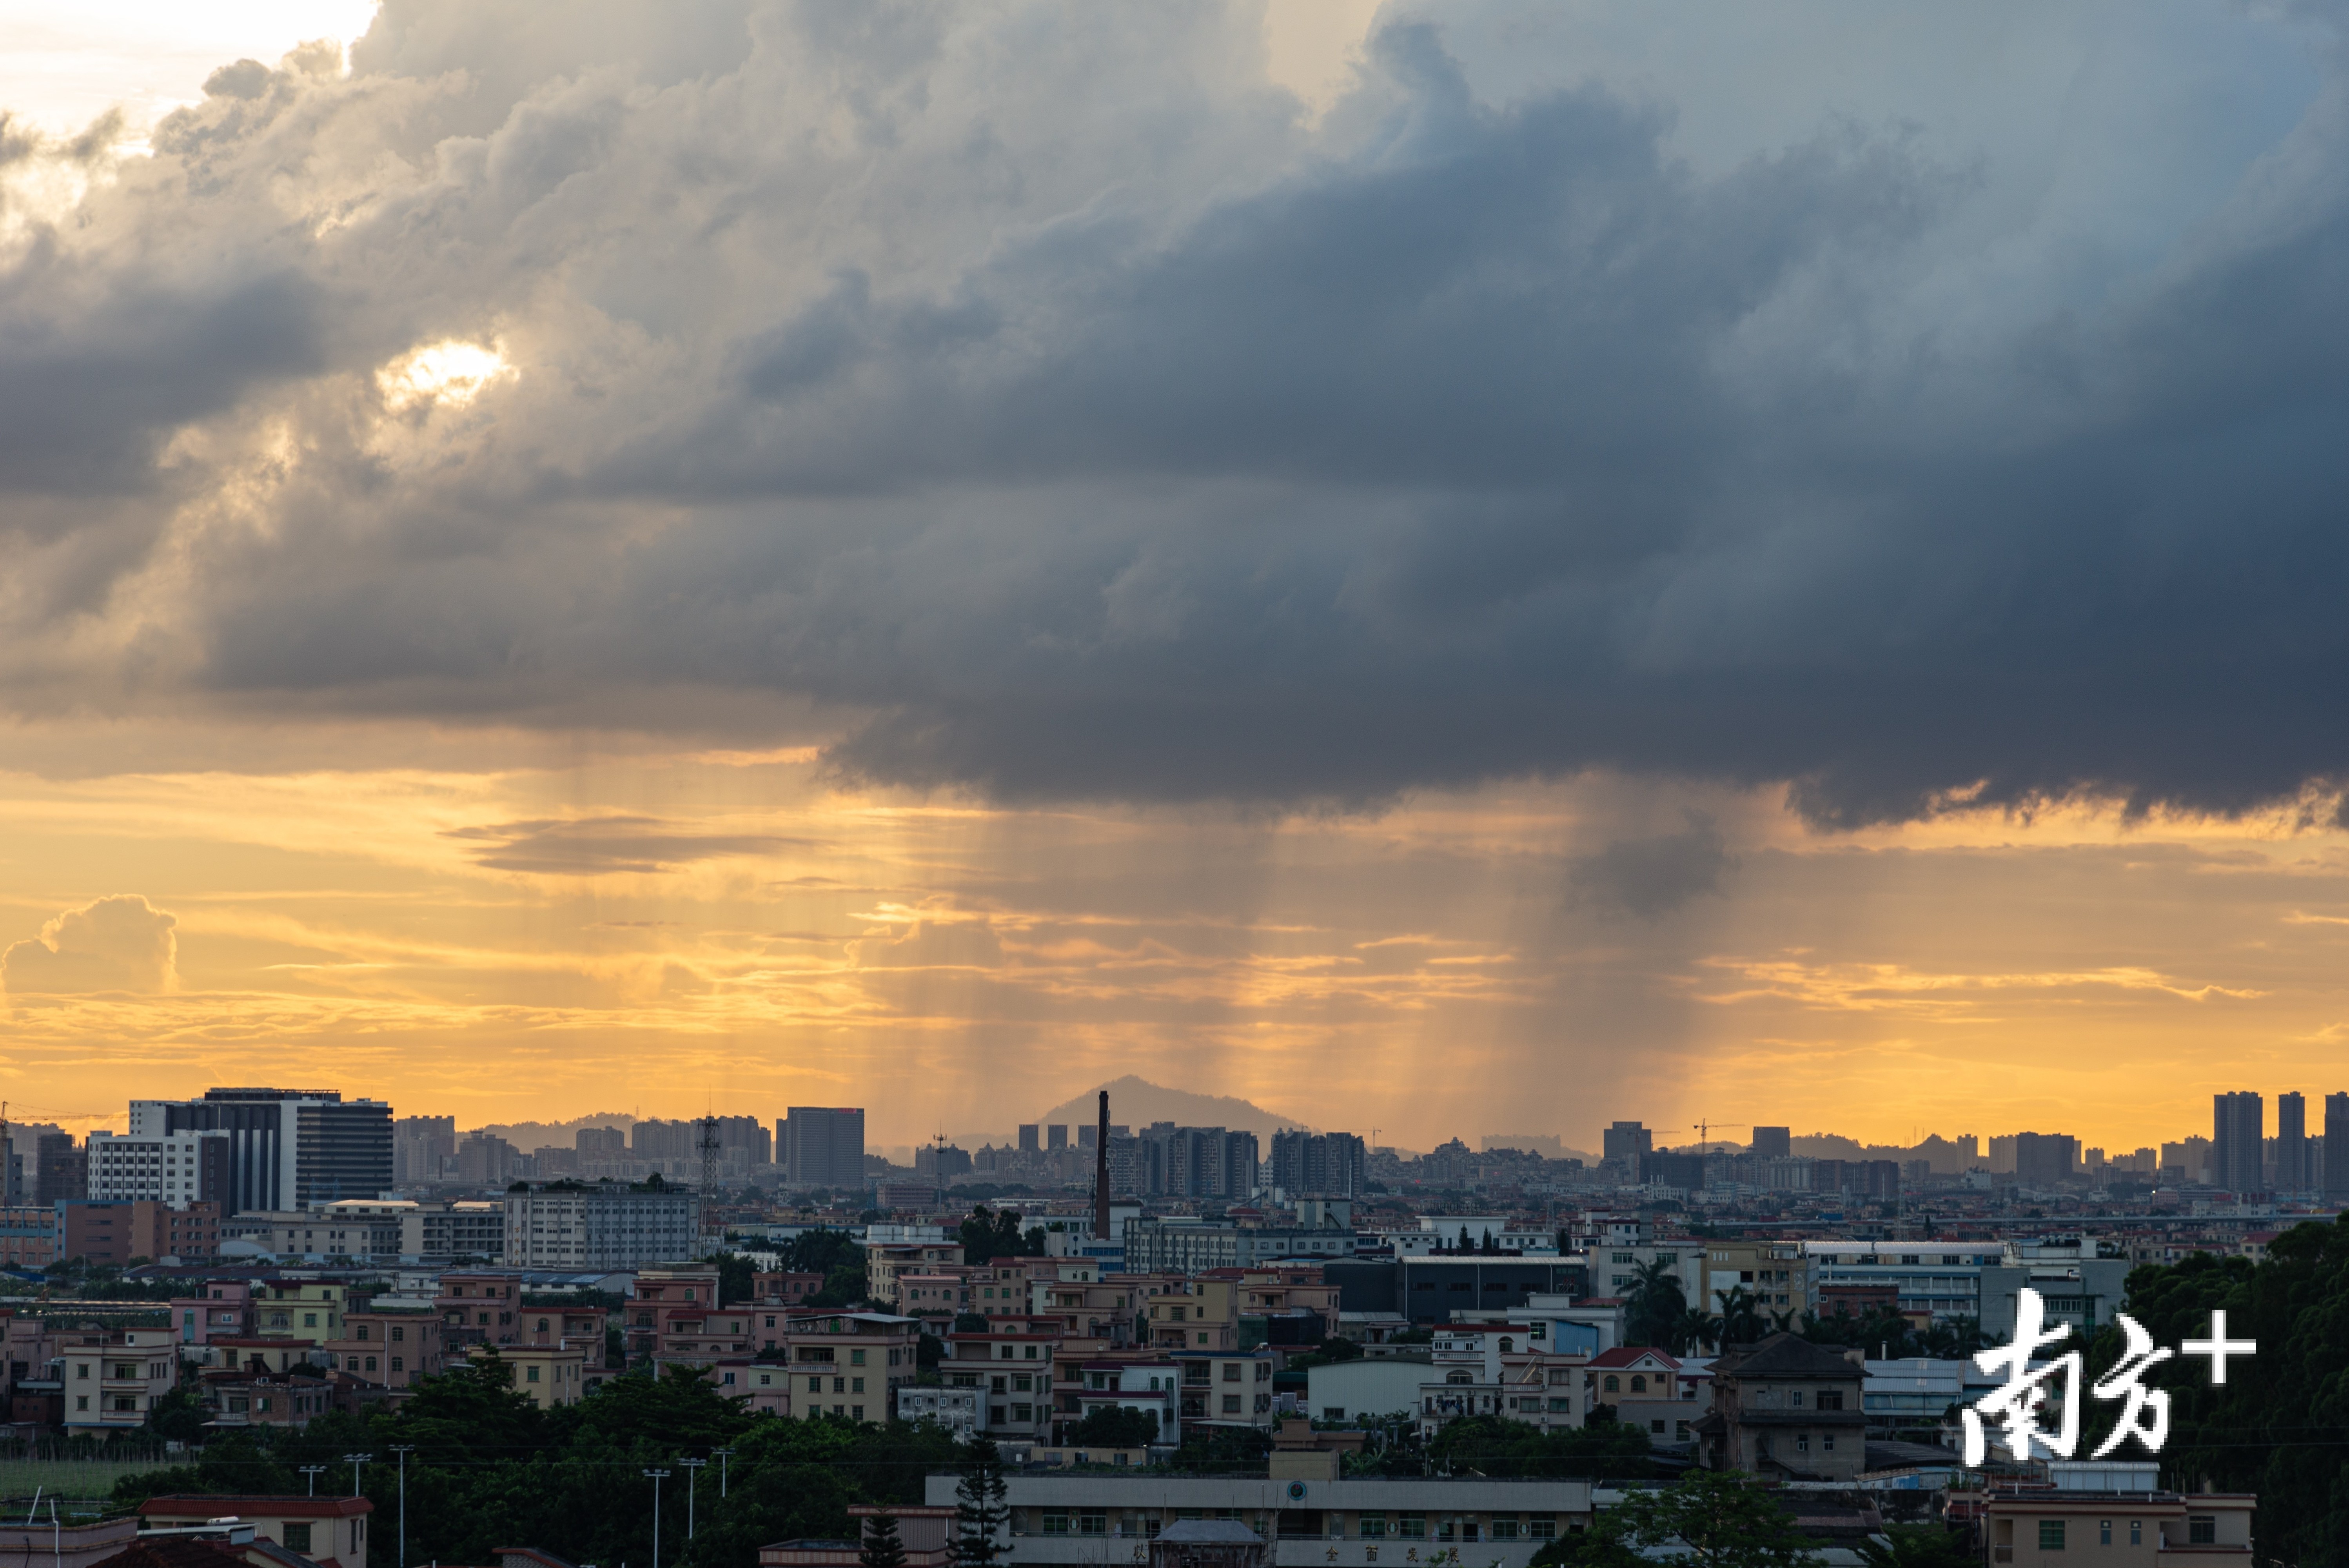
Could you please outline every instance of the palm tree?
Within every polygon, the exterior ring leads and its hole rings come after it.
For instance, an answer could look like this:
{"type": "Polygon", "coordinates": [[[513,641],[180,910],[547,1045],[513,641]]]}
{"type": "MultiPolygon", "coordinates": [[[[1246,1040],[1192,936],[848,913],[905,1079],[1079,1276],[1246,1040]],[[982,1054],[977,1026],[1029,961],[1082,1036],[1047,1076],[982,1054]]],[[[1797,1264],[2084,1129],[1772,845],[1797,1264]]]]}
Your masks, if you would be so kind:
{"type": "Polygon", "coordinates": [[[1721,1307],[1721,1342],[1731,1344],[1750,1344],[1758,1341],[1766,1331],[1760,1299],[1741,1284],[1716,1293],[1721,1307]]]}
{"type": "Polygon", "coordinates": [[[1701,1307],[1692,1306],[1688,1308],[1668,1336],[1668,1347],[1676,1357],[1692,1349],[1710,1350],[1723,1342],[1723,1318],[1707,1313],[1701,1307]]]}
{"type": "Polygon", "coordinates": [[[1663,1346],[1672,1336],[1687,1308],[1682,1284],[1672,1265],[1658,1259],[1634,1268],[1626,1326],[1632,1343],[1663,1346]]]}

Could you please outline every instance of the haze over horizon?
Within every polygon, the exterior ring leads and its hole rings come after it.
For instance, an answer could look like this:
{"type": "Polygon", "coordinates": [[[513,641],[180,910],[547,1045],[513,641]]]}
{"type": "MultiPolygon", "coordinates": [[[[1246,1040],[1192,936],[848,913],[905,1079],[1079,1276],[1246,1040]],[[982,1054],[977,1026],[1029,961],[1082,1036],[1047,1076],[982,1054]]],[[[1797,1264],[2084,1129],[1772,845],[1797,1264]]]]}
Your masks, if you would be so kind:
{"type": "Polygon", "coordinates": [[[2349,100],[2340,16],[2316,7],[1713,5],[1693,18],[1585,4],[1318,0],[1157,8],[585,0],[559,31],[518,0],[201,7],[10,3],[0,72],[0,1090],[30,1119],[119,1126],[127,1097],[297,1081],[481,1123],[863,1103],[875,1145],[1018,1121],[1125,1073],[1403,1146],[1535,1131],[1588,1149],[1619,1117],[1681,1141],[1719,1117],[1904,1144],[1927,1132],[2062,1131],[2114,1150],[2209,1131],[2212,1093],[2349,1090],[2349,734],[2343,715],[2349,100]]]}

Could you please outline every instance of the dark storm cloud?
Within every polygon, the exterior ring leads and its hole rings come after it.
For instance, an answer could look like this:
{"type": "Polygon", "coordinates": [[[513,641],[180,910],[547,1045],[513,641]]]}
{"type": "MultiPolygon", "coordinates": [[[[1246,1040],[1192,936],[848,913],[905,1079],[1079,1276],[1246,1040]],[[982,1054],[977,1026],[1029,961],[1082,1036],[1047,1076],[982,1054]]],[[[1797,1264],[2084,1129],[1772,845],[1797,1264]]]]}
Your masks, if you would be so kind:
{"type": "MultiPolygon", "coordinates": [[[[242,529],[211,526],[140,670],[251,701],[485,715],[564,711],[616,685],[779,691],[844,716],[834,762],[853,773],[1030,797],[1371,800],[1415,786],[1601,768],[1794,786],[1816,819],[1848,822],[2083,791],[2228,811],[2349,776],[2345,731],[2349,219],[2338,77],[2209,205],[2166,216],[2162,246],[1983,227],[2005,178],[1906,136],[1839,123],[1708,171],[1671,152],[1672,111],[1591,84],[1481,98],[1435,28],[1397,23],[1318,128],[1254,75],[1252,12],[702,5],[664,30],[656,9],[603,5],[557,37],[517,8],[390,4],[347,81],[234,67],[160,139],[154,170],[88,201],[100,234],[68,287],[69,230],[13,264],[1,354],[29,355],[0,482],[131,474],[174,422],[230,433],[281,419],[309,444],[242,529]],[[388,414],[370,403],[376,366],[439,336],[505,344],[517,374],[469,406],[388,414]],[[184,232],[206,236],[204,278],[129,263],[184,232]]],[[[1658,863],[1590,874],[1634,913],[1708,891],[1658,863]]]]}
{"type": "Polygon", "coordinates": [[[1606,913],[1648,920],[1657,919],[1700,897],[1718,894],[1737,864],[1715,822],[1698,817],[1680,832],[1613,841],[1597,852],[1574,859],[1569,868],[1568,884],[1574,900],[1606,913]]]}

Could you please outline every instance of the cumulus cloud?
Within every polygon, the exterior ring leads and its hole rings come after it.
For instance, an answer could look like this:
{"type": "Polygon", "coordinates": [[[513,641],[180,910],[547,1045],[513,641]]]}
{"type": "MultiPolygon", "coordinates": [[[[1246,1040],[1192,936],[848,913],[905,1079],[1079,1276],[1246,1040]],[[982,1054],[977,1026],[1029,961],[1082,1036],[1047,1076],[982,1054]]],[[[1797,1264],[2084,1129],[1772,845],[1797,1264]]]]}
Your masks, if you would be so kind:
{"type": "MultiPolygon", "coordinates": [[[[1395,11],[1349,89],[1318,119],[1264,77],[1259,12],[1241,4],[1141,11],[1057,5],[588,4],[561,30],[518,3],[388,0],[345,77],[319,53],[229,67],[61,221],[25,212],[0,298],[0,526],[16,566],[0,593],[0,698],[19,708],[175,698],[277,709],[571,722],[609,690],[774,694],[830,717],[843,769],[1017,797],[1368,800],[1416,786],[1604,768],[1793,785],[1816,820],[1847,822],[2085,791],[2220,811],[2349,780],[2335,672],[2349,655],[2339,529],[2349,356],[2342,55],[2319,21],[2244,14],[2169,33],[2131,25],[2133,48],[2243,60],[2246,99],[2167,100],[2158,70],[2009,160],[1969,151],[1970,126],[1843,119],[1798,70],[1746,150],[1687,155],[1680,103],[1539,41],[1546,7],[1476,6],[1433,24],[1395,11]],[[1477,53],[1496,17],[1528,22],[1505,84],[1477,53]],[[2169,179],[2199,118],[2227,126],[2169,179]],[[2134,113],[2164,136],[2110,135],[2134,113]]],[[[2020,77],[1977,84],[2021,124],[2067,91],[2020,77]]],[[[1843,26],[1825,9],[1788,13],[1794,35],[1843,26]]]]}
{"type": "Polygon", "coordinates": [[[171,990],[176,982],[176,916],[150,905],[143,895],[125,894],[107,897],[63,913],[44,924],[37,937],[15,942],[0,956],[0,986],[14,995],[116,992],[151,993],[171,990]]]}

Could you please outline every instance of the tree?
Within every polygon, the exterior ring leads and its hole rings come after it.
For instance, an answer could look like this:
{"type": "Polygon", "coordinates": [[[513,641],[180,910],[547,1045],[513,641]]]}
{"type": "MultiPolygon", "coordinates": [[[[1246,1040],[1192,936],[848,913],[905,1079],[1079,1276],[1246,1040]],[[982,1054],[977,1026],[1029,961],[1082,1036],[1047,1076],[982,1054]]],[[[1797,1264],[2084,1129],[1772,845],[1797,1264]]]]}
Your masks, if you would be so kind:
{"type": "Polygon", "coordinates": [[[1769,1332],[1760,1299],[1740,1284],[1716,1294],[1720,1305],[1721,1343],[1730,1345],[1755,1344],[1769,1332]]]}
{"type": "Polygon", "coordinates": [[[1965,1552],[1957,1537],[1938,1525],[1889,1525],[1882,1539],[1870,1538],[1858,1543],[1857,1551],[1871,1568],[1973,1568],[1979,1562],[1979,1553],[1965,1552]]]}
{"type": "Polygon", "coordinates": [[[1682,1284],[1673,1265],[1659,1259],[1636,1267],[1626,1317],[1626,1329],[1632,1345],[1663,1346],[1668,1344],[1675,1328],[1688,1310],[1682,1284]]]}
{"type": "Polygon", "coordinates": [[[1787,1568],[1814,1560],[1815,1550],[1762,1486],[1738,1473],[1695,1470],[1684,1473],[1671,1487],[1628,1492],[1622,1503],[1600,1513],[1583,1539],[1555,1543],[1533,1559],[1536,1568],[1571,1563],[1578,1568],[1622,1568],[1643,1560],[1644,1550],[1679,1545],[1686,1549],[1678,1561],[1702,1568],[1787,1568]]]}
{"type": "Polygon", "coordinates": [[[1667,1346],[1675,1356],[1692,1350],[1707,1350],[1722,1343],[1724,1319],[1707,1313],[1700,1305],[1688,1308],[1668,1335],[1667,1346]]]}
{"type": "Polygon", "coordinates": [[[1002,1549],[998,1538],[1008,1521],[1007,1490],[999,1451],[992,1440],[981,1436],[968,1445],[957,1490],[956,1562],[964,1568],[992,1568],[1002,1549]]]}
{"type": "Polygon", "coordinates": [[[756,1263],[747,1255],[729,1251],[721,1251],[699,1260],[703,1264],[715,1264],[719,1271],[719,1305],[729,1305],[750,1302],[755,1295],[756,1263]]]}
{"type": "Polygon", "coordinates": [[[869,1517],[859,1552],[860,1568],[905,1568],[906,1554],[899,1532],[897,1520],[894,1513],[884,1511],[869,1517]]]}
{"type": "Polygon", "coordinates": [[[1044,1249],[1044,1238],[1040,1226],[1022,1236],[1019,1214],[1010,1211],[991,1211],[980,1202],[958,1227],[958,1239],[964,1247],[966,1264],[983,1264],[999,1256],[1040,1255],[1044,1249]]]}
{"type": "Polygon", "coordinates": [[[1090,1447],[1112,1448],[1141,1448],[1157,1440],[1159,1425],[1151,1414],[1143,1410],[1115,1406],[1104,1406],[1092,1410],[1071,1428],[1070,1439],[1074,1444],[1090,1447]]]}

